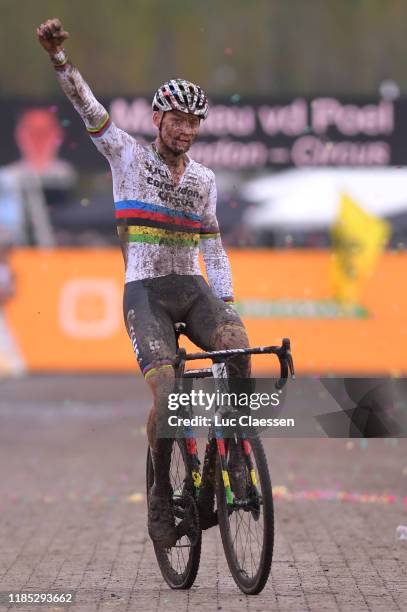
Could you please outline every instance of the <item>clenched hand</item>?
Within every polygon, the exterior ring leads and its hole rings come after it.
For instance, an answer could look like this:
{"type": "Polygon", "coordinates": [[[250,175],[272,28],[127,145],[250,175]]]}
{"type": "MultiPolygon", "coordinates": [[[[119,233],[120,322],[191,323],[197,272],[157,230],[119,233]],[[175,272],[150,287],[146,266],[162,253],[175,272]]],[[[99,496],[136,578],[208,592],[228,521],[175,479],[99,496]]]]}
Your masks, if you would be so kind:
{"type": "Polygon", "coordinates": [[[65,31],[61,22],[57,17],[52,19],[49,19],[40,25],[37,29],[37,34],[39,41],[42,46],[48,53],[53,54],[60,51],[65,40],[69,37],[69,33],[65,31]]]}

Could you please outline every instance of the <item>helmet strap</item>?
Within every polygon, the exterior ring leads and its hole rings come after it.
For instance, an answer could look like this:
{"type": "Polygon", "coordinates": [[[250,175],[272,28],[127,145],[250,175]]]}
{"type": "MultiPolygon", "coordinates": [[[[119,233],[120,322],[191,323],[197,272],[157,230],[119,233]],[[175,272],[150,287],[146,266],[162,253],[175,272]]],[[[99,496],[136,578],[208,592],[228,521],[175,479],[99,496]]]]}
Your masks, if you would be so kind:
{"type": "Polygon", "coordinates": [[[161,137],[161,128],[164,117],[165,111],[163,111],[162,114],[159,125],[158,130],[161,137]]]}

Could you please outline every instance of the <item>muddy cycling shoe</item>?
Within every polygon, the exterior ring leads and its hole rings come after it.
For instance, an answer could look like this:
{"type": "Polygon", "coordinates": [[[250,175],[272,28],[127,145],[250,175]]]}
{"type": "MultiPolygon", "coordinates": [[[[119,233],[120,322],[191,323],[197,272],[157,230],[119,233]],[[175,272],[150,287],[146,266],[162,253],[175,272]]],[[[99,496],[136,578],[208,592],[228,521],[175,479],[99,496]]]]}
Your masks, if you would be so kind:
{"type": "Polygon", "coordinates": [[[148,504],[148,529],[149,535],[154,543],[164,548],[171,548],[176,544],[177,536],[172,498],[172,496],[161,496],[150,493],[148,504]]]}
{"type": "Polygon", "coordinates": [[[205,486],[200,488],[197,504],[198,508],[200,526],[203,531],[218,524],[217,514],[214,510],[214,488],[212,484],[208,484],[205,486]]]}
{"type": "Polygon", "coordinates": [[[242,499],[246,498],[248,490],[248,487],[246,463],[243,451],[241,444],[236,445],[236,443],[231,440],[229,450],[228,469],[232,491],[237,498],[242,499]]]}

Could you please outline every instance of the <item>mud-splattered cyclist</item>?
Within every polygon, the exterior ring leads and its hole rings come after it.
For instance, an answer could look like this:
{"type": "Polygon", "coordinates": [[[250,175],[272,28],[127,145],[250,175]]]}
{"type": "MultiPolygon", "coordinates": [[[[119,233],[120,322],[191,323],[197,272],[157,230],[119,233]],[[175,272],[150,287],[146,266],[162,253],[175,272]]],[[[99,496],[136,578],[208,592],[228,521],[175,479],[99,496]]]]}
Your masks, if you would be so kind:
{"type": "MultiPolygon", "coordinates": [[[[173,359],[176,351],[174,322],[185,321],[188,338],[204,350],[248,347],[248,339],[243,325],[234,307],[230,265],[221,241],[216,214],[216,189],[214,172],[191,159],[187,153],[208,113],[207,97],[201,87],[183,79],[171,79],[158,88],[152,102],[152,120],[157,129],[156,141],[147,146],[141,146],[132,136],[118,128],[112,121],[106,109],[97,100],[78,70],[69,60],[63,46],[69,35],[57,18],[45,21],[37,30],[38,40],[49,55],[61,87],[83,120],[89,134],[98,150],[106,157],[111,167],[117,228],[125,263],[124,312],[125,323],[141,370],[153,393],[154,402],[148,419],[147,430],[154,468],[154,482],[149,500],[148,525],[150,538],[166,547],[174,545],[177,539],[172,504],[172,493],[169,475],[172,441],[155,435],[161,420],[168,417],[167,397],[174,387],[173,359]],[[199,248],[203,254],[209,286],[202,276],[198,261],[199,248]]],[[[247,377],[251,374],[249,358],[243,355],[230,364],[229,376],[247,377]]],[[[200,494],[201,512],[213,510],[213,487],[200,494]]]]}

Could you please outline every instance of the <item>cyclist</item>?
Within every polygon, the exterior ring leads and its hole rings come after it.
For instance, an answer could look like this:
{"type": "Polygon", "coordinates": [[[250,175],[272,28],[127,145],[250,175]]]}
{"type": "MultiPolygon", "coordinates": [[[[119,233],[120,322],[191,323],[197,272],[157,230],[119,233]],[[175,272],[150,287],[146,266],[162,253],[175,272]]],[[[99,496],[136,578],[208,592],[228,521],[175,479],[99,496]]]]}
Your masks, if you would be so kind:
{"type": "MultiPolygon", "coordinates": [[[[176,534],[169,474],[172,440],[156,436],[156,432],[168,416],[168,395],[174,388],[173,359],[176,351],[174,322],[185,321],[188,337],[203,350],[248,347],[248,339],[242,322],[232,305],[233,299],[230,266],[220,238],[216,212],[216,189],[214,172],[191,159],[187,153],[197,135],[201,121],[208,116],[208,103],[204,92],[199,86],[182,79],[172,79],[162,85],[155,93],[152,105],[152,122],[158,128],[156,140],[150,146],[142,146],[131,136],[114,125],[106,110],[96,99],[79,72],[68,59],[63,44],[69,36],[58,19],[49,19],[37,29],[39,41],[50,57],[62,89],[82,118],[96,147],[108,160],[111,166],[117,227],[125,264],[124,315],[127,329],[141,370],[153,393],[154,402],[148,420],[147,431],[154,469],[154,482],[149,499],[148,526],[150,538],[168,548],[176,543],[176,534]],[[203,253],[209,286],[201,275],[198,260],[199,246],[203,253]]],[[[229,365],[229,376],[250,377],[250,360],[248,356],[239,356],[229,365]]],[[[207,492],[207,505],[213,507],[213,489],[207,492]]]]}

